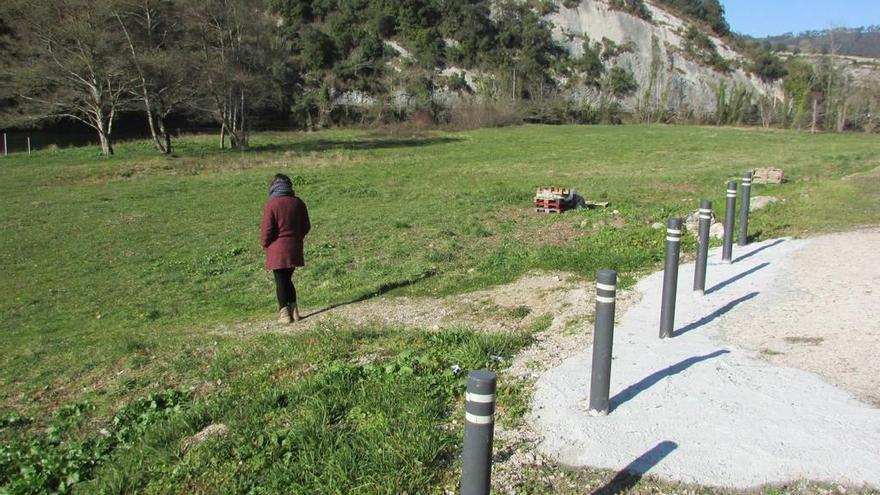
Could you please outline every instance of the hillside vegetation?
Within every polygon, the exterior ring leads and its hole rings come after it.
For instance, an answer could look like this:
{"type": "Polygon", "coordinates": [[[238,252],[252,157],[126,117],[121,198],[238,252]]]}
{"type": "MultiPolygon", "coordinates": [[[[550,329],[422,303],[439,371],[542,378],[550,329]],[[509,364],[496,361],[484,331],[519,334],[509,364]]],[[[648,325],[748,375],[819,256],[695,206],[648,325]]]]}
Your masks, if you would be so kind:
{"type": "Polygon", "coordinates": [[[213,125],[222,131],[220,145],[247,149],[251,130],[265,126],[316,129],[353,124],[373,126],[410,120],[468,128],[526,122],[553,123],[599,123],[646,122],[785,126],[840,131],[877,129],[877,93],[850,83],[835,63],[819,64],[795,58],[786,63],[768,49],[730,33],[719,0],[603,1],[425,0],[389,1],[237,0],[192,1],[68,0],[48,3],[31,0],[10,0],[0,4],[0,44],[7,55],[0,62],[0,127],[23,127],[73,121],[93,129],[105,156],[114,153],[114,124],[121,116],[142,121],[159,153],[172,153],[174,133],[170,121],[213,125]]]}
{"type": "Polygon", "coordinates": [[[839,28],[826,30],[808,31],[795,34],[791,33],[767,37],[759,40],[770,44],[777,50],[795,51],[807,53],[836,53],[840,55],[875,58],[880,59],[880,26],[869,26],[858,28],[839,28]]]}
{"type": "MultiPolygon", "coordinates": [[[[0,157],[0,266],[0,329],[0,493],[438,493],[455,487],[464,374],[474,368],[502,369],[530,339],[529,333],[488,335],[479,328],[361,327],[333,318],[305,332],[266,325],[274,314],[272,277],[263,270],[257,232],[269,176],[286,171],[311,210],[314,229],[307,241],[306,267],[296,273],[303,314],[377,297],[457,295],[507,282],[533,270],[570,271],[588,284],[599,267],[619,269],[623,287],[660,265],[665,237],[650,224],[693,211],[699,198],[713,199],[720,215],[725,181],[755,166],[783,166],[791,182],[780,186],[756,186],[755,195],[771,194],[785,200],[753,216],[752,232],[758,239],[846,229],[880,222],[877,168],[880,158],[875,137],[854,134],[813,136],[787,131],[651,126],[524,126],[463,132],[393,135],[356,131],[254,134],[249,152],[216,149],[216,136],[181,137],[176,156],[156,156],[149,142],[121,143],[116,157],[100,160],[91,148],[65,149],[0,157]],[[551,184],[577,188],[587,199],[610,201],[608,210],[577,210],[560,216],[535,215],[529,204],[536,186],[551,184]],[[224,425],[225,432],[194,446],[191,437],[209,425],[224,425]]],[[[499,421],[514,421],[525,412],[523,390],[504,382],[499,397],[499,421]]],[[[540,483],[524,491],[546,494],[551,489],[540,483]]],[[[685,253],[693,253],[693,237],[686,238],[685,253]]],[[[592,479],[608,481],[615,473],[601,473],[592,479]]]]}

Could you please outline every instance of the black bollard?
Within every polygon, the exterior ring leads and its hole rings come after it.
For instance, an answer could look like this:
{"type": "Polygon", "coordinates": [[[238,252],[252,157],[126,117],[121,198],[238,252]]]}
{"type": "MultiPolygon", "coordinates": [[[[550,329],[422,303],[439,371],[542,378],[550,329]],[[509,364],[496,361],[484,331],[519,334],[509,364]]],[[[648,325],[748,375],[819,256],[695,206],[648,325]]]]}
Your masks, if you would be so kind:
{"type": "Polygon", "coordinates": [[[464,432],[461,487],[461,495],[489,495],[491,482],[492,448],[494,432],[494,415],[495,411],[497,378],[495,373],[488,371],[473,371],[468,374],[466,401],[465,426],[464,432]]]}
{"type": "Polygon", "coordinates": [[[734,229],[736,204],[737,186],[736,181],[729,181],[727,185],[725,220],[724,227],[725,228],[724,235],[722,255],[722,263],[732,263],[734,229]]]}
{"type": "Polygon", "coordinates": [[[750,207],[750,201],[751,187],[753,175],[751,171],[744,174],[742,181],[742,196],[740,212],[740,222],[739,229],[738,246],[748,246],[748,227],[750,207]]]}
{"type": "Polygon", "coordinates": [[[602,270],[597,273],[596,294],[596,304],[591,375],[591,383],[589,403],[589,410],[602,415],[607,415],[609,409],[610,380],[615,310],[617,273],[612,270],[602,270]]]}
{"type": "Polygon", "coordinates": [[[708,200],[701,200],[699,212],[699,228],[697,248],[697,257],[695,269],[694,287],[694,291],[702,295],[705,293],[707,268],[712,212],[712,202],[708,200]]]}
{"type": "Polygon", "coordinates": [[[680,247],[683,222],[681,218],[668,219],[666,251],[662,297],[660,332],[660,339],[672,338],[675,316],[675,310],[678,272],[680,257],[680,247]]]}

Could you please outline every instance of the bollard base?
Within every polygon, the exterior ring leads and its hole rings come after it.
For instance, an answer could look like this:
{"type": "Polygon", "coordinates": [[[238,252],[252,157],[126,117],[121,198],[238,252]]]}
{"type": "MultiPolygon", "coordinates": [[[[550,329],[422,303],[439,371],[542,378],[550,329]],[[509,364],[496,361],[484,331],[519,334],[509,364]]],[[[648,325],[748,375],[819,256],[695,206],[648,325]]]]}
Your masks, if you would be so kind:
{"type": "Polygon", "coordinates": [[[732,264],[732,260],[722,260],[721,263],[724,264],[732,264]]]}
{"type": "Polygon", "coordinates": [[[705,295],[705,291],[703,290],[696,290],[695,289],[694,294],[699,296],[703,296],[705,295]]]}
{"type": "Polygon", "coordinates": [[[588,414],[592,417],[603,417],[608,416],[608,411],[601,411],[593,409],[589,409],[591,410],[588,410],[588,414]]]}

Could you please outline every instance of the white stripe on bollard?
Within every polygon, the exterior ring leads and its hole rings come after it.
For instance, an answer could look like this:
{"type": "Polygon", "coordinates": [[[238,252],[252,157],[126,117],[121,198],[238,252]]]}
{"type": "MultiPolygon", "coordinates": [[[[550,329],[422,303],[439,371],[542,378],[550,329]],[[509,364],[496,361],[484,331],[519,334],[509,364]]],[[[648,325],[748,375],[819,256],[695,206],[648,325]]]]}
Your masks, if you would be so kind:
{"type": "Polygon", "coordinates": [[[597,289],[609,291],[614,291],[616,290],[616,286],[607,284],[597,283],[596,285],[597,289]]]}
{"type": "Polygon", "coordinates": [[[491,403],[495,402],[496,398],[495,394],[479,394],[467,392],[466,395],[466,401],[478,403],[491,403]]]}
{"type": "Polygon", "coordinates": [[[596,299],[598,302],[607,304],[616,302],[614,297],[597,296],[596,299]]]}
{"type": "Polygon", "coordinates": [[[473,424],[481,425],[492,424],[494,421],[494,416],[490,415],[486,416],[482,416],[471,414],[473,413],[466,412],[465,416],[465,420],[473,424]]]}

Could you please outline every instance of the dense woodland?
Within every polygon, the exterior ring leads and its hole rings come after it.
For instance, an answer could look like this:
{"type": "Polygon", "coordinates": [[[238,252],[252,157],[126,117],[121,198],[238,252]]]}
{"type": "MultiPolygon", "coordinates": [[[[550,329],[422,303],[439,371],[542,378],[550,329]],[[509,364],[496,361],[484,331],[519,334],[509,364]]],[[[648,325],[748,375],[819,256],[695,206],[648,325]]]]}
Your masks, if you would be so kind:
{"type": "MultiPolygon", "coordinates": [[[[766,45],[731,34],[719,0],[658,0],[661,4],[694,22],[686,34],[686,51],[692,58],[722,73],[741,68],[771,83],[784,78],[786,102],[756,99],[742,88],[719,87],[717,114],[712,117],[654,112],[626,116],[618,102],[640,91],[633,74],[614,60],[629,49],[610,40],[583,39],[584,54],[574,59],[551,37],[551,27],[543,16],[560,7],[559,2],[502,0],[170,0],[5,0],[0,7],[0,49],[5,54],[0,69],[0,127],[39,125],[60,121],[78,121],[96,131],[104,154],[113,154],[113,125],[121,114],[141,113],[159,152],[170,153],[174,144],[166,122],[172,116],[211,122],[221,130],[221,146],[247,148],[250,131],[268,121],[309,129],[357,123],[365,126],[404,121],[418,115],[434,123],[493,125],[525,120],[541,122],[620,122],[627,118],[655,121],[681,121],[688,118],[723,124],[762,124],[842,130],[850,127],[870,130],[875,123],[852,118],[869,114],[875,100],[860,101],[858,110],[843,100],[847,84],[832,60],[817,64],[794,58],[784,61],[766,45]],[[724,60],[706,31],[725,38],[746,55],[745,62],[724,60]],[[602,95],[599,105],[585,104],[570,97],[571,88],[590,87],[602,95]],[[437,92],[455,93],[461,103],[452,109],[437,92]],[[467,81],[460,71],[442,72],[449,66],[480,76],[467,81]]],[[[651,21],[650,11],[642,0],[610,0],[611,7],[651,21]]],[[[576,6],[577,1],[565,0],[563,6],[576,6]]]]}

